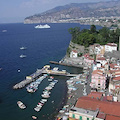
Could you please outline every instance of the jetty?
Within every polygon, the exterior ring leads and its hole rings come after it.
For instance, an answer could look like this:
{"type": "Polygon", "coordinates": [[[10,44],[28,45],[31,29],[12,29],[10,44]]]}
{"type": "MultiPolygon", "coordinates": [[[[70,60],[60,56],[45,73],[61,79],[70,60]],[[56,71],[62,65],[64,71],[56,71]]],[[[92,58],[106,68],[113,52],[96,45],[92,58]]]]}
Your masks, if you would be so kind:
{"type": "Polygon", "coordinates": [[[51,71],[50,69],[50,65],[47,65],[45,66],[41,69],[36,69],[38,70],[34,73],[28,76],[26,76],[26,78],[22,81],[18,83],[13,86],[13,89],[19,89],[24,87],[28,84],[34,81],[40,77],[40,75],[44,74],[55,75],[59,75],[71,77],[77,76],[77,74],[73,74],[69,73],[65,70],[59,71],[57,67],[57,69],[55,68],[54,67],[51,71]]]}
{"type": "Polygon", "coordinates": [[[34,81],[38,78],[40,78],[38,77],[42,74],[44,70],[49,68],[51,66],[46,66],[48,65],[45,66],[41,69],[36,69],[38,70],[34,73],[28,76],[26,76],[26,78],[22,81],[18,83],[13,86],[13,89],[19,89],[24,87],[28,84],[34,81]]]}

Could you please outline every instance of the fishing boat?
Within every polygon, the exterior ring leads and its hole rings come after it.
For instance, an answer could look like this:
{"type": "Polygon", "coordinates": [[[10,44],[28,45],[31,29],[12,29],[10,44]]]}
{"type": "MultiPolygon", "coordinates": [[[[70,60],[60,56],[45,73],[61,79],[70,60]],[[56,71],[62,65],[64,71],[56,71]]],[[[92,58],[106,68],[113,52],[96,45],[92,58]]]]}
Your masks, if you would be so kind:
{"type": "Polygon", "coordinates": [[[20,101],[17,102],[18,106],[22,109],[25,109],[27,107],[20,101]]]}

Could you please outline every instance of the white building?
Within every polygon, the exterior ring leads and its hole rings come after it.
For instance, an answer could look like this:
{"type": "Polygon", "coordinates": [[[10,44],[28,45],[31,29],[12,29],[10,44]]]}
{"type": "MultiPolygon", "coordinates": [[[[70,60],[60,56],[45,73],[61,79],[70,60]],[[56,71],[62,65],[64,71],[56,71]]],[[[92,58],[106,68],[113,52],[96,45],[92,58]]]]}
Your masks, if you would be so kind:
{"type": "Polygon", "coordinates": [[[100,57],[96,59],[96,62],[100,62],[102,65],[103,66],[107,63],[107,59],[106,61],[105,57],[100,57]]]}
{"type": "Polygon", "coordinates": [[[96,54],[100,54],[102,50],[104,47],[100,45],[99,45],[95,47],[95,49],[94,53],[96,54]]]}
{"type": "Polygon", "coordinates": [[[77,58],[78,56],[78,52],[76,50],[72,50],[70,54],[70,57],[73,58],[77,58]]]}
{"type": "Polygon", "coordinates": [[[105,52],[108,52],[117,51],[117,44],[113,43],[107,43],[105,46],[105,52]]]}

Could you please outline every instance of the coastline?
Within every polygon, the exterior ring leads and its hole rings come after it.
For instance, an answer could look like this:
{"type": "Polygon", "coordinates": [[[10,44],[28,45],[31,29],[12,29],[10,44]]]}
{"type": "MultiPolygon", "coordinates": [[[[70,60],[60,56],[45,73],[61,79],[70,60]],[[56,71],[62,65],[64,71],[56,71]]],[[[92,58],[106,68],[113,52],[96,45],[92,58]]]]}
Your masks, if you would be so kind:
{"type": "Polygon", "coordinates": [[[88,66],[85,64],[84,63],[83,57],[75,58],[71,58],[66,56],[59,61],[58,62],[54,61],[48,61],[52,64],[55,64],[67,66],[74,67],[82,68],[86,68],[88,66]]]}
{"type": "MultiPolygon", "coordinates": [[[[72,64],[69,65],[70,62],[71,64],[70,59],[67,59],[69,58],[65,56],[61,61],[54,63],[54,64],[58,63],[56,64],[62,65],[76,67],[82,67],[83,69],[83,73],[78,76],[70,78],[68,81],[71,80],[73,80],[73,84],[75,88],[78,88],[75,90],[69,91],[68,87],[69,85],[69,83],[68,85],[66,80],[67,89],[66,92],[65,101],[63,105],[60,106],[62,107],[58,109],[57,114],[58,115],[54,116],[55,120],[59,120],[59,119],[64,117],[68,117],[68,113],[69,111],[75,104],[79,98],[79,97],[86,96],[89,92],[90,94],[90,90],[91,90],[89,86],[90,80],[91,69],[85,65],[84,64],[78,65],[79,64],[74,64],[70,65],[72,64]],[[66,61],[68,60],[70,61],[66,63],[65,61],[66,61]],[[64,64],[61,64],[62,63],[64,64]],[[83,82],[80,82],[81,81],[83,82]]],[[[83,61],[81,62],[83,63],[83,61]]]]}

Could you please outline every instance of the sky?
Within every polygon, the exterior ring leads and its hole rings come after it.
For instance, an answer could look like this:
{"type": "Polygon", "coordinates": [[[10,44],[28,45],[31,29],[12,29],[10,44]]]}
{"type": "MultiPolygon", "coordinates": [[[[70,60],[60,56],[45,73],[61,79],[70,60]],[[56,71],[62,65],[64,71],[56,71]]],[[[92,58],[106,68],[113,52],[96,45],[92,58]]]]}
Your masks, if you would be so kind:
{"type": "Polygon", "coordinates": [[[72,3],[89,3],[94,2],[107,1],[111,1],[109,0],[0,0],[0,23],[12,23],[23,22],[26,17],[36,14],[44,12],[58,6],[61,6],[72,3]]]}

